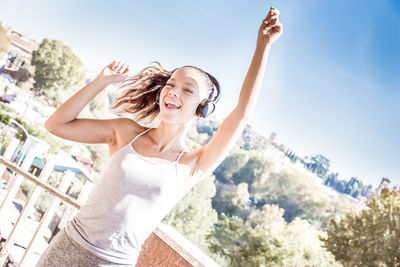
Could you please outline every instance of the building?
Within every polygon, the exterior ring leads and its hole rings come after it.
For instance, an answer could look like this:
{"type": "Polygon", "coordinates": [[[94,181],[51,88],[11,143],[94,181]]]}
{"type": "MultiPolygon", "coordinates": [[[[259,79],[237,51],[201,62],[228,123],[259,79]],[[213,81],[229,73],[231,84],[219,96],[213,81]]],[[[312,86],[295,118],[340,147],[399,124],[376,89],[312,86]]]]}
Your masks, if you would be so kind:
{"type": "Polygon", "coordinates": [[[268,140],[269,140],[270,143],[273,143],[275,138],[277,134],[274,132],[272,132],[268,140]]]}
{"type": "Polygon", "coordinates": [[[376,191],[377,191],[377,194],[379,194],[383,188],[388,188],[389,185],[391,181],[387,178],[383,177],[381,180],[381,181],[376,191]]]}
{"type": "MultiPolygon", "coordinates": [[[[39,44],[25,35],[0,22],[0,25],[5,28],[9,37],[10,43],[9,49],[6,56],[5,64],[1,69],[0,73],[4,73],[10,75],[14,79],[16,79],[18,70],[22,68],[27,69],[30,73],[34,73],[34,69],[32,65],[31,66],[32,53],[39,48],[39,44]]],[[[31,77],[25,85],[28,89],[32,87],[34,81],[31,77]]]]}

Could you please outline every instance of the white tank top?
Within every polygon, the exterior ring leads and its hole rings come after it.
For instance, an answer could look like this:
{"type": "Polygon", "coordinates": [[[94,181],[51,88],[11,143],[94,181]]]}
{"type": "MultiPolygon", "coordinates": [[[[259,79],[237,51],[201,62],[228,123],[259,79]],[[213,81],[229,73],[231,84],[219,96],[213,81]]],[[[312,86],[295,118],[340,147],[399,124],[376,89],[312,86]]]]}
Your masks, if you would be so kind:
{"type": "Polygon", "coordinates": [[[81,245],[102,258],[112,262],[126,264],[135,264],[141,250],[141,246],[157,225],[172,209],[181,198],[180,188],[182,183],[178,176],[178,161],[186,149],[181,152],[176,161],[166,163],[156,162],[143,157],[134,150],[132,144],[137,138],[151,129],[149,128],[136,136],[132,141],[117,151],[109,158],[102,171],[86,202],[81,208],[78,214],[69,222],[65,228],[67,234],[81,245]]]}

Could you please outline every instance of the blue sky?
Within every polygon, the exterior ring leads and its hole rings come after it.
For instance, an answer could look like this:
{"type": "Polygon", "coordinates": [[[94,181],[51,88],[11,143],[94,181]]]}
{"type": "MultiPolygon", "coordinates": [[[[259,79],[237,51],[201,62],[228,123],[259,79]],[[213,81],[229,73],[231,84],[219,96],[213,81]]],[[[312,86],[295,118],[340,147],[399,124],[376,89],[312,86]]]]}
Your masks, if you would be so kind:
{"type": "Polygon", "coordinates": [[[318,1],[314,0],[294,1],[124,1],[51,1],[3,0],[0,9],[0,20],[38,41],[45,37],[61,40],[79,56],[87,68],[95,73],[114,59],[126,61],[135,73],[156,59],[169,69],[188,64],[199,66],[217,77],[221,84],[222,95],[214,114],[220,119],[225,118],[237,103],[242,83],[248,69],[254,51],[258,27],[272,5],[279,10],[284,32],[280,39],[274,43],[270,53],[261,93],[250,122],[254,129],[268,137],[272,131],[277,133],[276,141],[295,151],[299,156],[321,154],[331,160],[331,171],[340,172],[339,178],[347,180],[354,176],[376,187],[382,177],[388,177],[393,183],[400,184],[400,19],[400,1],[391,0],[318,1]]]}

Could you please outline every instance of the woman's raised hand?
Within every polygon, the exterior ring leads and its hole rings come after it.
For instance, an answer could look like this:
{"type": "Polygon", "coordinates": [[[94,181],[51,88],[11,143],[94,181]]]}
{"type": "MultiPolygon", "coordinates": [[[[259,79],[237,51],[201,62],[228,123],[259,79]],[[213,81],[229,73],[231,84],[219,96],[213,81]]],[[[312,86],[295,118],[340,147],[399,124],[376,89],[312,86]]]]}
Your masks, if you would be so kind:
{"type": "Polygon", "coordinates": [[[258,32],[258,35],[257,44],[262,45],[271,44],[279,38],[283,32],[283,27],[281,22],[280,22],[278,17],[280,13],[276,8],[272,7],[271,7],[269,12],[264,20],[263,20],[258,32]]]}
{"type": "Polygon", "coordinates": [[[104,80],[108,83],[119,83],[125,80],[128,76],[127,74],[129,70],[129,65],[126,64],[119,61],[113,61],[113,62],[106,66],[100,73],[98,77],[99,78],[104,80]]]}

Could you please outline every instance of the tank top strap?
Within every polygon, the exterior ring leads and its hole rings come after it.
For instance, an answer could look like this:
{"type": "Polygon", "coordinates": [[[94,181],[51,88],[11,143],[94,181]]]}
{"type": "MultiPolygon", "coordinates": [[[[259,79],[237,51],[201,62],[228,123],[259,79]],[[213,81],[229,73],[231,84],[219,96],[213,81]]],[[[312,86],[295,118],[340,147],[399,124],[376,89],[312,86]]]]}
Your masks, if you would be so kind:
{"type": "Polygon", "coordinates": [[[139,137],[150,130],[151,129],[153,128],[150,128],[140,133],[134,137],[130,143],[131,144],[139,137]]]}
{"type": "Polygon", "coordinates": [[[185,147],[181,152],[176,161],[174,162],[178,163],[179,160],[185,151],[187,151],[187,150],[185,147]]]}

